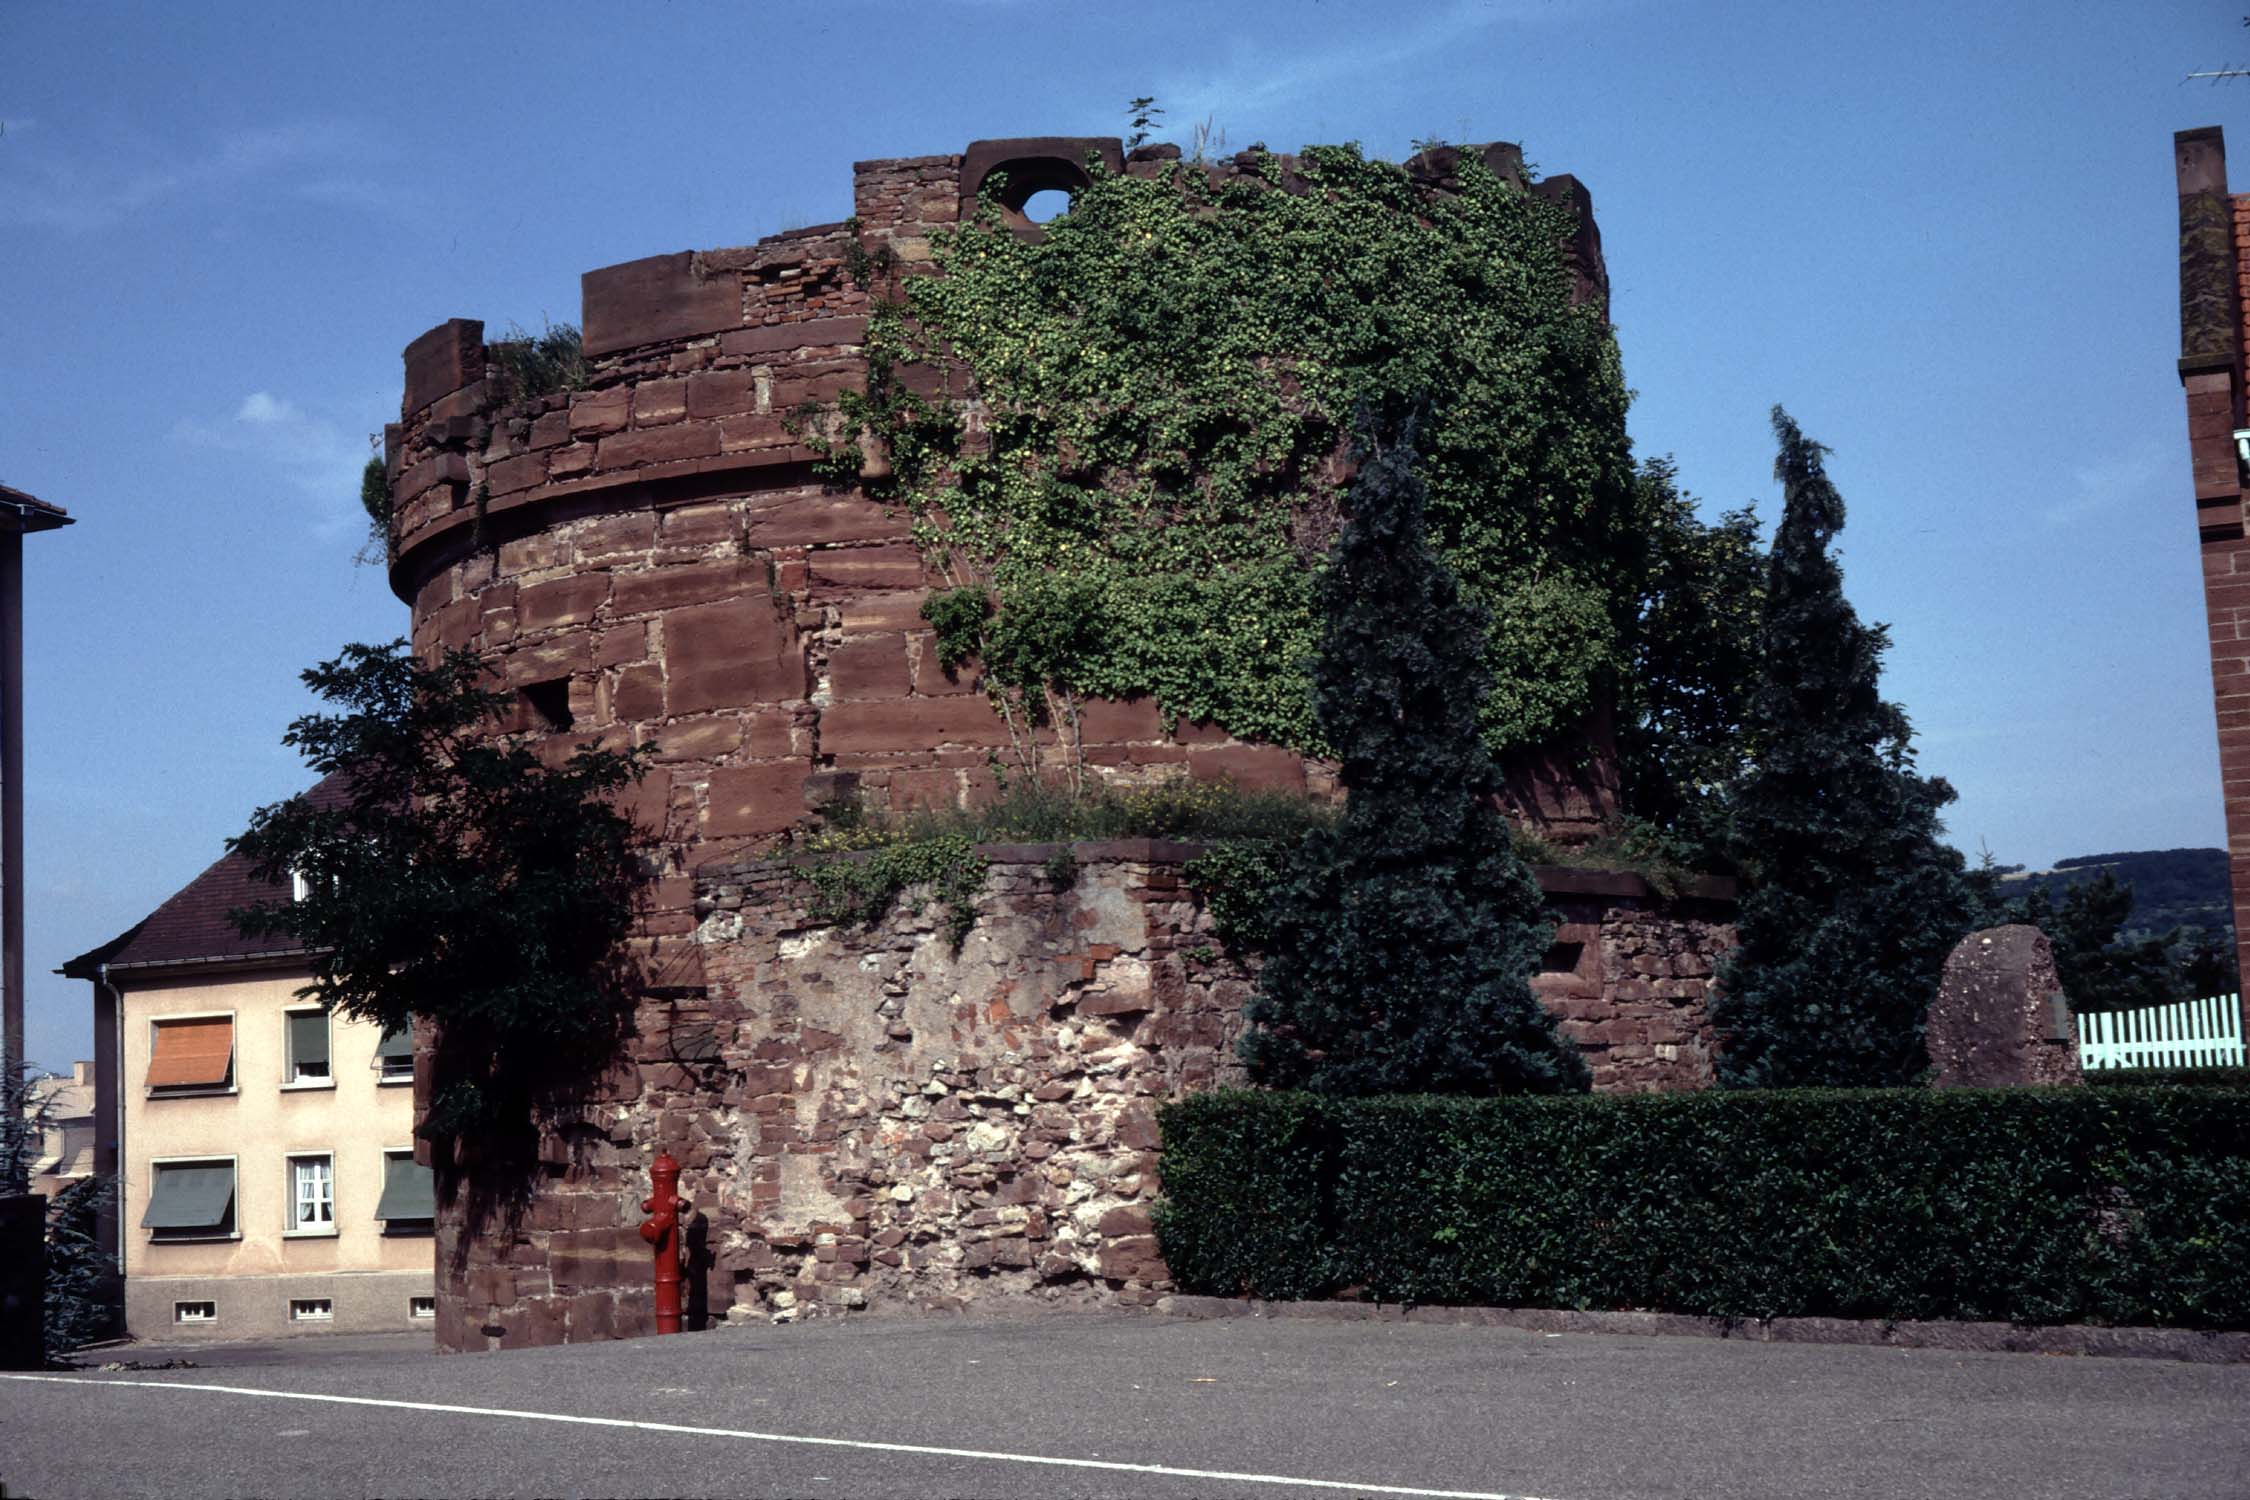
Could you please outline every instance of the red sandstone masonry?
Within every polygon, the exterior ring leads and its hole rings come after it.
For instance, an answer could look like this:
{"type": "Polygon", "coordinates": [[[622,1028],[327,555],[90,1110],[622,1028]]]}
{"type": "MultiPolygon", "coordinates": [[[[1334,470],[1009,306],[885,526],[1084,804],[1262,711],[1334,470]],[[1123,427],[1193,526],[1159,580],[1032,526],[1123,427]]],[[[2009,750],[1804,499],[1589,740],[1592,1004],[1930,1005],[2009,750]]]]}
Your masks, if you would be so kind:
{"type": "MultiPolygon", "coordinates": [[[[920,610],[929,583],[906,514],[814,481],[792,409],[862,384],[871,293],[851,267],[887,248],[903,276],[931,273],[931,243],[976,192],[960,154],[857,163],[852,187],[857,243],[841,224],[811,226],[740,247],[652,256],[585,275],[586,388],[504,406],[489,378],[481,323],[441,323],[406,350],[403,413],[384,444],[394,492],[392,588],[412,604],[414,649],[484,652],[511,686],[565,682],[573,724],[547,746],[646,744],[658,763],[626,804],[659,839],[634,950],[651,984],[635,1061],[573,1117],[549,1122],[547,1182],[516,1236],[467,1237],[457,1219],[441,1225],[441,1277],[439,1342],[449,1348],[614,1336],[646,1326],[646,1297],[613,1278],[642,1269],[625,1202],[642,1191],[640,1144],[692,1141],[691,1182],[740,1159],[710,1212],[767,1215],[732,1219],[729,1273],[770,1301],[789,1286],[856,1287],[864,1276],[1014,1275],[1149,1289],[1161,1268],[1132,1207],[1154,1184],[1122,1166],[1154,1151],[1150,1099],[1225,1076],[1243,977],[1185,968],[1173,949],[1195,915],[1172,872],[1151,868],[1065,920],[1031,875],[1002,882],[995,917],[1031,947],[992,961],[1029,965],[959,1026],[1002,1051],[1058,1046],[1042,953],[1068,954],[1078,1036],[1114,1034],[1138,1081],[1117,1100],[1106,1063],[1080,1067],[1095,1114],[1078,1120],[1079,1082],[1008,1077],[1033,1062],[949,1062],[947,1090],[1030,1089],[1028,1162],[1083,1148],[1122,1219],[1070,1226],[1048,1210],[1048,1188],[964,1162],[928,1192],[970,1194],[936,1240],[906,1233],[921,1204],[876,1210],[852,1197],[805,1217],[799,1198],[828,1192],[828,1165],[879,1116],[900,1134],[882,1149],[932,1161],[980,1117],[930,1105],[928,1118],[812,1085],[807,1069],[845,1066],[872,1078],[897,1019],[864,1036],[789,1018],[828,1003],[776,956],[744,969],[694,906],[694,872],[757,856],[806,817],[806,796],[848,772],[869,802],[903,808],[988,796],[1010,739],[972,663],[945,673],[920,610]],[[716,1098],[698,1090],[709,1076],[663,1050],[687,1020],[718,1029],[728,1081],[716,1098]],[[1095,944],[1073,921],[1146,936],[1095,944]]],[[[1694,1037],[1714,930],[1638,929],[1589,896],[1570,912],[1598,955],[1585,961],[1638,993],[1572,976],[1555,1002],[1605,1078],[1622,1087],[1678,1086],[1709,1073],[1694,1037]]],[[[1096,774],[1123,781],[1181,773],[1332,793],[1327,767],[1202,726],[1166,723],[1152,702],[1084,705],[1084,758],[1096,774]]],[[[897,930],[875,967],[918,996],[927,929],[897,930]]],[[[1590,217],[1571,248],[1584,296],[1606,289],[1590,217]]],[[[1087,150],[1117,160],[1115,141],[1048,142],[1047,172],[1079,171],[1087,150]]],[[[1022,164],[1038,152],[1024,142],[982,143],[990,161],[1022,164]]],[[[902,373],[933,394],[960,374],[931,366],[902,373]]],[[[1445,192],[1445,160],[1411,167],[1424,191],[1445,192]]]]}

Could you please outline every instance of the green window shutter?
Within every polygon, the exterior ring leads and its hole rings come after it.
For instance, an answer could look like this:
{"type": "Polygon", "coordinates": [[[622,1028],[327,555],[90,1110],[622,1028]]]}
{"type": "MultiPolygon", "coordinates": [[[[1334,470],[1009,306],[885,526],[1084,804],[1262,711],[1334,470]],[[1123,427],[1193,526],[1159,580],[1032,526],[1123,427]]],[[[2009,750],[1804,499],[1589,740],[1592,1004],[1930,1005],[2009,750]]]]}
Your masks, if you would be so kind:
{"type": "Polygon", "coordinates": [[[235,1189],[235,1171],[231,1165],[158,1166],[154,1168],[154,1186],[141,1223],[143,1228],[185,1230],[221,1228],[229,1218],[235,1189]]]}
{"type": "Polygon", "coordinates": [[[411,1059],[413,1052],[413,1038],[410,1028],[386,1030],[379,1043],[376,1054],[379,1059],[411,1059]]]}
{"type": "Polygon", "coordinates": [[[374,1217],[385,1221],[434,1219],[435,1214],[434,1178],[431,1169],[415,1163],[410,1155],[386,1155],[384,1186],[374,1217]]]}
{"type": "Polygon", "coordinates": [[[326,1069],[329,1063],[329,1019],[325,1012],[293,1013],[287,1015],[290,1063],[300,1072],[326,1069]]]}

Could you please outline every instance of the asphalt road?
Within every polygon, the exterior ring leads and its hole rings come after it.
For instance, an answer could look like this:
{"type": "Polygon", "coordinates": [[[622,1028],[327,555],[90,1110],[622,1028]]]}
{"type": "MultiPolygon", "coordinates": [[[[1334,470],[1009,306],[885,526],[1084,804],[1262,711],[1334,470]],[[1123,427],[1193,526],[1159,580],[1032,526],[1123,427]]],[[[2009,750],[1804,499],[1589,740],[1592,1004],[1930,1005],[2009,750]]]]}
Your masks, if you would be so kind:
{"type": "MultiPolygon", "coordinates": [[[[999,1318],[841,1321],[487,1355],[438,1357],[403,1339],[343,1340],[197,1351],[198,1367],[0,1379],[0,1485],[13,1497],[603,1495],[978,1497],[1289,1497],[1470,1494],[1561,1500],[1656,1500],[1660,1497],[2050,1497],[2096,1500],[2250,1497],[2250,1368],[2113,1360],[1528,1333],[1471,1327],[1249,1319],[1195,1322],[1132,1313],[999,1318]]],[[[111,1354],[146,1361],[171,1352],[140,1347],[111,1354]]]]}

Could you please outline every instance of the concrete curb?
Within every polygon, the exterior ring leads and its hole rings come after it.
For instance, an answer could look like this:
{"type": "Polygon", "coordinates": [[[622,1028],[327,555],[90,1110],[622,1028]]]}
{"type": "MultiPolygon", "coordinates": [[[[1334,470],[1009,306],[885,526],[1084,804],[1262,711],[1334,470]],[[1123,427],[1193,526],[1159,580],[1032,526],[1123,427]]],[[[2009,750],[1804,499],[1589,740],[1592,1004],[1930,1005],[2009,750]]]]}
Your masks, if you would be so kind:
{"type": "Polygon", "coordinates": [[[1191,1319],[1257,1317],[1336,1321],[1377,1321],[1507,1328],[1526,1332],[1741,1339],[1754,1342],[1836,1344],[1973,1352],[2059,1354],[2093,1357],[2155,1359],[2214,1365],[2250,1363],[2250,1332],[2077,1325],[2021,1327],[2003,1322],[1892,1322],[1814,1317],[1736,1320],[1681,1314],[1480,1307],[1402,1306],[1370,1303],[1325,1301],[1283,1302],[1173,1294],[1156,1301],[1158,1314],[1191,1319]]]}

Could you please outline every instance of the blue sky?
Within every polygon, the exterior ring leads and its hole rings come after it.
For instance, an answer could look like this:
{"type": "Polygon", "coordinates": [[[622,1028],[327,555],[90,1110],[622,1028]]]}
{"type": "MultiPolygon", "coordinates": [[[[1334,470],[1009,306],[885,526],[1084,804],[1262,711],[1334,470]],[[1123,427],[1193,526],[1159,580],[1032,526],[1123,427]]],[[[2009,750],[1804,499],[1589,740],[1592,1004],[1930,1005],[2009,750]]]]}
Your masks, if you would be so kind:
{"type": "Polygon", "coordinates": [[[1851,510],[1841,549],[1854,603],[1895,631],[1887,685],[1917,722],[1925,766],[1954,780],[1953,837],[2008,861],[2224,841],[2176,355],[2174,129],[2238,125],[2236,184],[2250,187],[2250,83],[2183,84],[2188,70],[2250,61],[2241,5],[1484,3],[1087,5],[1064,0],[899,0],[899,4],[399,6],[0,4],[1,479],[71,509],[79,524],[26,544],[30,1055],[60,1065],[88,1045],[88,987],[45,972],[132,923],[217,856],[250,809],[307,783],[279,733],[308,704],[295,673],[345,642],[402,634],[406,615],[374,569],[354,566],[357,469],[398,400],[401,346],[444,317],[575,320],[580,271],[641,255],[730,244],[847,214],[853,159],[953,151],[980,136],[1122,133],[1127,98],[1158,95],[1174,136],[1207,119],[1233,147],[1347,140],[1398,158],[1419,138],[1520,140],[1539,167],[1588,182],[1606,247],[1640,453],[1672,453],[1706,507],[1775,506],[1767,409],[1779,400],[1822,442],[1851,510]]]}

